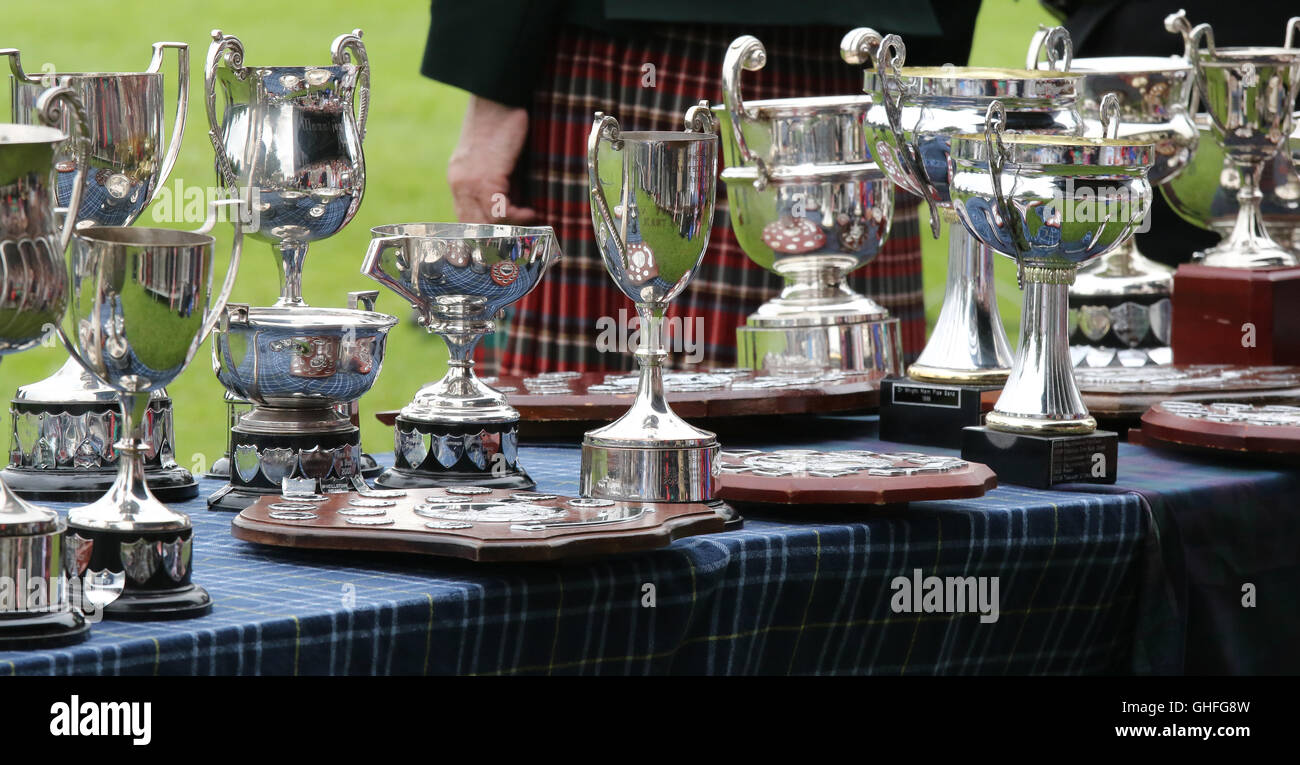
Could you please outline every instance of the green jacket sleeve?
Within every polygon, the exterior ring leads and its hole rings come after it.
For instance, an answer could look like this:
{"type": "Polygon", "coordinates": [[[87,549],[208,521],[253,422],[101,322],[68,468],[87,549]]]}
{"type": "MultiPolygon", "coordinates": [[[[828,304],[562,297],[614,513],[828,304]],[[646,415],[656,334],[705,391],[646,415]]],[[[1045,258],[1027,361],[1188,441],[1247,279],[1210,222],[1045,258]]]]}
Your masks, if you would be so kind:
{"type": "Polygon", "coordinates": [[[481,97],[511,106],[527,106],[530,102],[548,45],[563,14],[562,0],[432,0],[430,29],[421,69],[423,75],[481,97]]]}

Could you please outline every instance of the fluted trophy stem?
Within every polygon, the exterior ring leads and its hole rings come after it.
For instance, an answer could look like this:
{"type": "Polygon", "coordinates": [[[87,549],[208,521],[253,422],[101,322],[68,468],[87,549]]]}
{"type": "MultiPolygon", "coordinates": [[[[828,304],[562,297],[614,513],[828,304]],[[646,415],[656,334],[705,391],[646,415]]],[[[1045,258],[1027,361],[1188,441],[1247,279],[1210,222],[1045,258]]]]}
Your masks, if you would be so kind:
{"type": "Polygon", "coordinates": [[[913,379],[935,383],[1000,384],[1006,380],[1012,361],[1012,356],[997,304],[992,252],[958,224],[949,228],[949,260],[943,305],[930,340],[908,372],[913,379]]]}
{"type": "Polygon", "coordinates": [[[302,274],[308,247],[307,243],[290,243],[286,242],[278,246],[280,257],[278,267],[281,284],[281,294],[274,307],[307,306],[302,296],[302,274]]]}
{"type": "Polygon", "coordinates": [[[118,470],[117,477],[106,498],[120,511],[123,520],[134,521],[140,510],[147,504],[157,502],[147,487],[144,470],[144,454],[146,449],[145,422],[150,397],[146,394],[119,392],[121,404],[123,433],[122,437],[115,445],[118,455],[118,470]]]}
{"type": "Polygon", "coordinates": [[[1076,384],[1068,348],[1068,291],[1076,273],[1074,268],[1044,268],[1031,266],[1024,269],[1024,294],[1021,318],[1020,342],[1010,374],[993,412],[989,414],[987,421],[990,426],[1005,431],[1033,433],[1090,433],[1096,429],[1096,421],[1089,414],[1076,384]]]}
{"type": "Polygon", "coordinates": [[[661,305],[641,304],[636,306],[640,322],[639,344],[635,352],[640,368],[640,376],[636,401],[634,408],[663,413],[669,412],[665,397],[663,378],[663,366],[668,354],[662,343],[662,330],[666,307],[661,305]]]}

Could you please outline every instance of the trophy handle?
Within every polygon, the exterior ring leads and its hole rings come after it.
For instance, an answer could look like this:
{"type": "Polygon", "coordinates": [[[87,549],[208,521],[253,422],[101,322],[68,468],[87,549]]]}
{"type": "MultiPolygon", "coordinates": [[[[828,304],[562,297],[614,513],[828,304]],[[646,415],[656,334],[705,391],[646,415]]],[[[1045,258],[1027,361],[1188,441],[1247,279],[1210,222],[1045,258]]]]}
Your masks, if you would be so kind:
{"type": "Polygon", "coordinates": [[[1099,108],[1099,114],[1102,127],[1102,138],[1118,139],[1121,113],[1119,98],[1114,92],[1103,94],[1099,108]]]}
{"type": "Polygon", "coordinates": [[[696,105],[689,108],[685,115],[684,123],[686,132],[690,132],[717,135],[720,130],[719,122],[713,113],[710,103],[707,99],[702,99],[696,105]]]}
{"type": "MultiPolygon", "coordinates": [[[[1209,24],[1203,23],[1193,27],[1187,19],[1185,11],[1181,9],[1166,17],[1164,24],[1167,31],[1181,35],[1184,41],[1184,55],[1193,68],[1194,76],[1194,92],[1191,97],[1190,112],[1195,113],[1200,99],[1207,93],[1207,82],[1198,51],[1203,38],[1209,55],[1214,55],[1216,48],[1212,29],[1209,24]]],[[[1225,132],[1229,132],[1210,108],[1207,112],[1215,126],[1225,132]]],[[[1288,39],[1290,36],[1290,24],[1288,24],[1288,39]]]]}
{"type": "Polygon", "coordinates": [[[1024,264],[1023,257],[1029,248],[1019,224],[1019,219],[1012,214],[1011,208],[1002,190],[1001,177],[1005,162],[1005,148],[1001,137],[1006,124],[1006,115],[1004,105],[998,100],[992,100],[986,111],[984,136],[991,181],[998,213],[1007,224],[1013,245],[1016,249],[1017,275],[1018,286],[1023,289],[1023,274],[1024,264]]]}
{"type": "Polygon", "coordinates": [[[374,237],[369,244],[361,268],[361,273],[387,287],[408,301],[413,309],[420,311],[422,322],[427,324],[430,311],[427,299],[411,288],[404,282],[385,271],[383,267],[383,254],[388,250],[401,248],[407,238],[400,236],[374,237]]]}
{"type": "Polygon", "coordinates": [[[1026,68],[1033,71],[1038,69],[1039,60],[1045,52],[1049,71],[1069,72],[1073,56],[1072,41],[1067,30],[1063,27],[1050,27],[1040,24],[1031,39],[1026,60],[1026,68]]]}
{"type": "Polygon", "coordinates": [[[608,140],[615,151],[621,151],[623,144],[619,124],[615,118],[596,111],[588,142],[588,161],[589,189],[593,206],[604,225],[596,227],[597,242],[603,246],[606,236],[613,239],[618,254],[626,263],[626,246],[619,233],[601,187],[598,163],[599,144],[602,139],[608,140]]]}
{"type": "MultiPolygon", "coordinates": [[[[194,338],[186,355],[187,365],[211,332],[226,314],[226,306],[235,283],[241,257],[243,237],[242,211],[245,203],[239,199],[217,199],[210,202],[207,216],[204,224],[193,232],[197,234],[209,234],[217,222],[219,208],[228,206],[234,208],[231,214],[234,233],[230,260],[226,276],[215,303],[209,302],[207,313],[202,323],[200,333],[194,338]]],[[[208,298],[211,302],[211,289],[209,280],[208,298]]]]}
{"type": "Polygon", "coordinates": [[[1295,47],[1295,34],[1300,28],[1300,15],[1289,19],[1287,23],[1286,33],[1284,47],[1289,48],[1295,47]]]}
{"type": "Polygon", "coordinates": [[[370,69],[366,51],[362,38],[363,33],[361,29],[354,29],[351,33],[341,35],[334,40],[331,46],[331,57],[334,64],[341,66],[351,62],[355,64],[358,69],[356,98],[354,104],[354,110],[358,125],[359,138],[364,142],[369,106],[370,69]]]}
{"type": "Polygon", "coordinates": [[[875,67],[875,57],[883,40],[879,32],[867,27],[862,27],[850,31],[842,38],[840,46],[841,57],[846,63],[868,67],[875,67]]]}
{"type": "MultiPolygon", "coordinates": [[[[61,122],[65,103],[71,107],[76,126],[76,134],[67,136],[74,149],[74,155],[82,155],[90,140],[86,114],[81,100],[68,84],[70,80],[63,77],[59,86],[44,91],[36,100],[35,107],[39,120],[48,126],[57,127],[61,122]]],[[[86,172],[86,161],[77,161],[77,168],[59,239],[59,252],[65,252],[74,233],[85,186],[86,172]]],[[[57,198],[57,183],[52,191],[57,198]]]]}
{"type": "Polygon", "coordinates": [[[937,206],[925,180],[926,176],[915,147],[906,140],[902,127],[901,104],[904,88],[901,69],[906,57],[906,49],[902,38],[894,33],[883,38],[876,55],[876,63],[882,90],[882,98],[890,130],[894,135],[900,158],[899,167],[927,202],[931,232],[936,239],[940,236],[940,221],[937,206]]]}
{"type": "Polygon", "coordinates": [[[4,48],[0,50],[0,56],[9,57],[9,67],[11,72],[16,79],[27,82],[39,82],[41,78],[39,77],[27,74],[23,69],[21,62],[21,54],[19,49],[15,48],[4,48]]]}
{"type": "Polygon", "coordinates": [[[181,146],[188,109],[189,75],[189,45],[181,42],[155,42],[153,46],[152,58],[146,73],[160,72],[165,50],[169,48],[177,49],[177,102],[172,131],[159,178],[149,201],[151,203],[166,182],[177,160],[181,146]]]}
{"type": "Polygon", "coordinates": [[[225,35],[218,29],[214,29],[211,34],[213,42],[210,46],[206,57],[204,86],[206,111],[209,124],[209,136],[214,149],[216,168],[220,181],[232,189],[237,187],[238,179],[231,167],[226,153],[225,142],[221,126],[217,119],[216,104],[216,78],[218,67],[224,58],[237,77],[244,79],[247,71],[243,65],[244,49],[242,43],[237,37],[225,35]]]}
{"type": "Polygon", "coordinates": [[[722,77],[723,100],[730,119],[732,136],[742,163],[755,166],[757,171],[753,185],[758,190],[763,190],[769,181],[765,160],[752,153],[743,135],[742,122],[745,118],[745,108],[740,88],[740,81],[743,70],[757,71],[763,68],[766,62],[766,52],[762,42],[752,35],[745,35],[736,39],[729,45],[724,58],[722,77]]]}

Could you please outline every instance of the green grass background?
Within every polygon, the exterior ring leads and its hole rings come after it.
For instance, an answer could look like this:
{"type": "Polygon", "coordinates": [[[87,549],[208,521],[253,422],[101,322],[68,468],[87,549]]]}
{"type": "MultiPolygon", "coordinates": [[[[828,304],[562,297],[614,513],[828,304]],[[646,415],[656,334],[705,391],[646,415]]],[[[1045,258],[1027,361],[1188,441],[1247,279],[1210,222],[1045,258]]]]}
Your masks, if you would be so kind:
{"type": "MultiPolygon", "coordinates": [[[[466,94],[420,77],[418,70],[428,26],[427,2],[317,0],[308,6],[263,0],[113,0],[48,0],[38,3],[9,3],[5,10],[0,47],[18,47],[28,72],[39,72],[47,62],[59,71],[141,71],[148,63],[154,40],[179,40],[191,45],[191,94],[183,150],[168,185],[210,186],[215,182],[202,93],[202,68],[213,27],[242,38],[248,65],[303,65],[328,63],[328,45],[336,35],[362,27],[372,70],[372,101],[366,141],[367,187],[360,213],[342,233],[311,246],[304,275],[304,296],[315,306],[343,306],[348,291],[377,286],[357,272],[373,225],[405,221],[454,219],[445,177],[446,162],[458,135],[466,94]]],[[[392,433],[368,413],[404,405],[419,386],[441,374],[446,354],[441,342],[404,320],[390,335],[387,360],[375,388],[363,399],[363,437],[368,450],[390,451],[392,433]]],[[[182,464],[202,470],[224,449],[226,424],[221,387],[212,373],[207,345],[187,371],[168,389],[176,402],[177,455],[182,464]]],[[[978,20],[972,61],[983,65],[1020,66],[1029,36],[1048,16],[1034,0],[985,0],[978,20]]],[[[278,296],[274,255],[268,244],[249,240],[232,300],[266,306],[278,296]]],[[[6,391],[54,372],[66,357],[60,348],[44,347],[7,358],[3,366],[3,387],[6,391]]],[[[927,229],[924,236],[927,317],[933,322],[942,299],[946,262],[946,240],[931,241],[927,229]]],[[[1020,300],[1010,262],[999,257],[999,297],[1009,333],[1016,338],[1020,300]]],[[[409,318],[409,308],[392,293],[381,289],[378,310],[409,318]]],[[[195,229],[200,223],[160,223],[148,209],[137,224],[195,229]]],[[[229,248],[229,227],[219,232],[218,269],[224,269],[229,248]]],[[[169,106],[174,95],[174,77],[167,78],[169,106]]],[[[163,71],[175,72],[170,52],[163,71]]]]}

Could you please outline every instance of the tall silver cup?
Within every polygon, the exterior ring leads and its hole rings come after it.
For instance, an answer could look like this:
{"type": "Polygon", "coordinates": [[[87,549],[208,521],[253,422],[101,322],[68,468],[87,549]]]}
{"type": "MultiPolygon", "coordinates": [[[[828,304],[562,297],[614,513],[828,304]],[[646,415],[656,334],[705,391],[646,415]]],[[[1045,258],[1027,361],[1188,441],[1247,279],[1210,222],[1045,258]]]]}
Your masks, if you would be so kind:
{"type": "MultiPolygon", "coordinates": [[[[189,50],[183,42],[156,42],[149,64],[143,72],[32,74],[24,71],[18,49],[0,50],[10,60],[14,122],[29,123],[35,119],[34,104],[48,82],[64,79],[85,106],[89,138],[77,151],[70,141],[57,151],[59,204],[67,208],[76,172],[85,169],[86,189],[74,215],[78,225],[131,226],[163,189],[180,152],[188,105],[189,50]],[[169,139],[166,127],[166,77],[162,69],[167,50],[176,50],[175,104],[169,139]]],[[[10,407],[14,413],[9,465],[2,474],[15,492],[32,499],[90,502],[112,485],[117,466],[110,434],[120,430],[118,394],[89,375],[70,358],[53,376],[18,388],[10,407]]],[[[146,441],[151,445],[144,464],[157,491],[166,499],[187,499],[197,494],[197,485],[189,471],[176,463],[171,401],[164,389],[154,392],[146,418],[146,441]]],[[[66,112],[59,127],[70,134],[72,125],[66,112]]]]}
{"type": "Polygon", "coordinates": [[[688,111],[685,131],[623,132],[615,118],[597,112],[588,140],[588,173],[592,219],[602,259],[615,285],[635,303],[640,323],[640,344],[635,353],[642,372],[637,394],[628,412],[613,423],[584,434],[580,487],[584,496],[614,500],[664,502],[715,502],[719,445],[715,434],[690,425],[673,412],[664,397],[662,365],[669,352],[664,346],[663,323],[669,303],[690,283],[706,250],[714,211],[718,154],[717,127],[706,101],[688,111]]]}
{"type": "Polygon", "coordinates": [[[150,492],[143,467],[145,447],[143,421],[150,393],[172,382],[184,370],[221,317],[238,272],[243,232],[234,214],[234,242],[226,277],[215,298],[212,294],[215,238],[210,234],[221,209],[240,206],[238,199],[213,201],[206,224],[194,232],[138,227],[90,227],[78,231],[81,246],[73,250],[70,266],[72,292],[69,326],[58,330],[71,354],[92,375],[121,394],[124,430],[117,444],[119,472],[115,483],[101,500],[69,511],[67,540],[82,575],[88,575],[106,591],[120,590],[121,594],[104,608],[108,616],[126,619],[183,618],[207,614],[212,604],[207,592],[191,581],[193,530],[188,516],[165,506],[150,492]]]}

